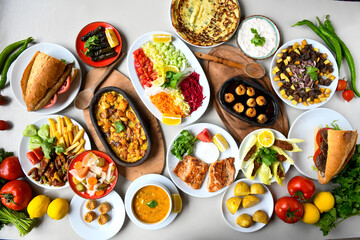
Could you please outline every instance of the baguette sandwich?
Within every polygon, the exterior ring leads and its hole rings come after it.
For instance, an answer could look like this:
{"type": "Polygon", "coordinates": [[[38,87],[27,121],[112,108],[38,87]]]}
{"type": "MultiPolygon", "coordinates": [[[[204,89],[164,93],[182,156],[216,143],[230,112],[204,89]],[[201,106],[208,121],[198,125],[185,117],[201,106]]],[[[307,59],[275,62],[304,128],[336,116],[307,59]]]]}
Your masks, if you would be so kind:
{"type": "Polygon", "coordinates": [[[77,72],[77,69],[71,73],[74,63],[67,64],[60,60],[41,52],[37,51],[24,71],[21,81],[22,95],[28,111],[35,111],[44,108],[48,108],[55,104],[58,95],[66,91],[69,87],[71,82],[71,78],[74,78],[77,72]]]}
{"type": "Polygon", "coordinates": [[[315,146],[314,163],[317,168],[318,172],[318,179],[320,184],[326,184],[333,178],[343,169],[350,159],[354,152],[358,135],[357,131],[352,131],[336,130],[329,128],[324,128],[320,129],[316,128],[315,131],[315,146]]]}

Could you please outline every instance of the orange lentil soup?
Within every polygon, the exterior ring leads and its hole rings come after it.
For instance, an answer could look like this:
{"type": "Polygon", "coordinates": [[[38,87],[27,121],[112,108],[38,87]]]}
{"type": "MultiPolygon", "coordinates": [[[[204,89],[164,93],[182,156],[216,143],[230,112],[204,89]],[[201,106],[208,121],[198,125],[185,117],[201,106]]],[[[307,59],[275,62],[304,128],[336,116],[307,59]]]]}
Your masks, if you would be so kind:
{"type": "Polygon", "coordinates": [[[153,185],[149,185],[142,188],[136,192],[133,199],[132,206],[135,216],[141,221],[145,223],[156,223],[162,221],[167,215],[169,211],[170,205],[170,200],[168,194],[161,188],[157,186],[153,185]]]}

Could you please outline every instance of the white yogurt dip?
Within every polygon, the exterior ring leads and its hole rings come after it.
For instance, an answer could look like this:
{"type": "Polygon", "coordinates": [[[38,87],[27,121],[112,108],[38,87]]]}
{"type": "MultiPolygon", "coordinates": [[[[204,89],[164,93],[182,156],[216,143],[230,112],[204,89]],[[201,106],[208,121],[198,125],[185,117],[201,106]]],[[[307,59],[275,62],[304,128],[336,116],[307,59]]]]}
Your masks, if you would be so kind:
{"type": "Polygon", "coordinates": [[[238,43],[242,51],[251,57],[259,58],[268,56],[272,52],[276,46],[276,41],[277,35],[273,27],[267,20],[260,18],[254,17],[247,20],[241,24],[237,38],[238,43]],[[250,42],[254,37],[254,33],[252,33],[251,28],[255,28],[260,36],[265,38],[265,43],[261,46],[256,46],[250,42]]]}

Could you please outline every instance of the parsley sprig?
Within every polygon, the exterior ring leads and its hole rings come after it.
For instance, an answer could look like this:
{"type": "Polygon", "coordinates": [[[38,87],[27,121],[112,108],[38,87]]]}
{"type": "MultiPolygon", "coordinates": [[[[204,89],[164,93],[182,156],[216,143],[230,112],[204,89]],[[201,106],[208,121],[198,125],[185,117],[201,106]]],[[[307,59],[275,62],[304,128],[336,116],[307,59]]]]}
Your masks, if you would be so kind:
{"type": "Polygon", "coordinates": [[[257,29],[253,28],[251,28],[251,31],[254,35],[253,40],[252,38],[251,43],[255,45],[256,47],[259,46],[264,46],[262,45],[266,42],[264,37],[262,37],[258,34],[257,29]]]}
{"type": "Polygon", "coordinates": [[[316,80],[318,80],[318,71],[319,69],[315,67],[309,66],[308,68],[307,66],[307,71],[306,73],[310,75],[311,79],[316,80]]]}

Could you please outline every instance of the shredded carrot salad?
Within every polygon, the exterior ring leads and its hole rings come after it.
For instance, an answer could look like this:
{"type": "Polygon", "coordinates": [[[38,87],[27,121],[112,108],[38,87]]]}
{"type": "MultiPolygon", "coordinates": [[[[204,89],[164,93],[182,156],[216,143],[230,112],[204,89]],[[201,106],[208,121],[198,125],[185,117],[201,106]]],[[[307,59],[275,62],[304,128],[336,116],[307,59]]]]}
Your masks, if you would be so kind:
{"type": "Polygon", "coordinates": [[[168,113],[166,114],[180,115],[185,118],[185,114],[181,110],[180,106],[176,105],[175,105],[173,97],[172,98],[170,94],[163,92],[161,92],[157,94],[149,97],[151,101],[157,108],[163,114],[168,113]]]}

